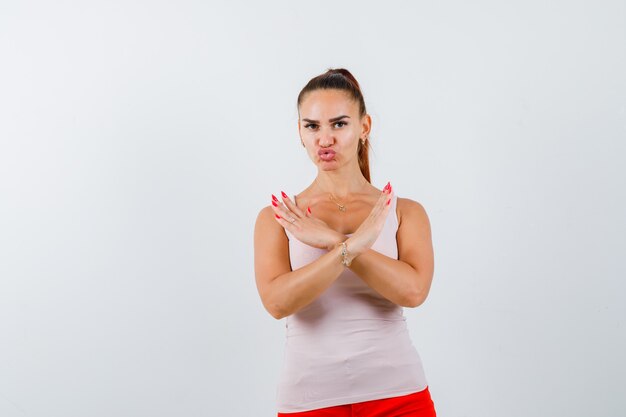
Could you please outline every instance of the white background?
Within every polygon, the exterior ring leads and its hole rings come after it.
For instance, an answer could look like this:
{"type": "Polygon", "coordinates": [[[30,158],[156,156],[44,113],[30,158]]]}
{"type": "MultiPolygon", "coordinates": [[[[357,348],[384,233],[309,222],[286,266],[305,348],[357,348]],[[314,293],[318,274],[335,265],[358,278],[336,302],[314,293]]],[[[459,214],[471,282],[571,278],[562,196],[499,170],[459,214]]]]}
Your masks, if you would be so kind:
{"type": "Polygon", "coordinates": [[[412,338],[422,358],[434,402],[440,417],[623,416],[626,379],[625,278],[626,220],[626,4],[621,1],[334,2],[119,1],[0,2],[0,415],[4,417],[274,416],[275,389],[284,346],[284,322],[273,319],[262,306],[254,281],[252,235],[257,212],[282,190],[292,195],[307,187],[317,173],[297,138],[295,97],[309,79],[331,67],[349,68],[360,82],[373,123],[371,163],[373,185],[381,187],[390,180],[397,195],[423,203],[431,219],[436,271],[428,300],[417,309],[405,309],[412,338]]]}

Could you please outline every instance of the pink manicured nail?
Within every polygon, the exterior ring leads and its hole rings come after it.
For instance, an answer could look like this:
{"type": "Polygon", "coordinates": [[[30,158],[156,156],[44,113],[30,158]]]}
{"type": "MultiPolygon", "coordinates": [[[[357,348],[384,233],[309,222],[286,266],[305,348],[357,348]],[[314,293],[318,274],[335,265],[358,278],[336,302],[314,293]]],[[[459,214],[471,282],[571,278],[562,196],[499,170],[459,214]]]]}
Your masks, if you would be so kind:
{"type": "Polygon", "coordinates": [[[310,215],[311,213],[310,207],[307,207],[307,210],[310,215]]]}
{"type": "Polygon", "coordinates": [[[272,199],[277,202],[278,202],[278,201],[277,197],[272,194],[272,199]]]}
{"type": "Polygon", "coordinates": [[[278,205],[276,201],[272,200],[272,202],[273,206],[277,207],[278,205]]]}
{"type": "Polygon", "coordinates": [[[276,214],[275,213],[275,217],[278,219],[282,218],[276,214]]]}
{"type": "Polygon", "coordinates": [[[392,199],[388,199],[386,204],[389,205],[391,200],[392,199]]]}
{"type": "Polygon", "coordinates": [[[283,198],[288,198],[287,194],[286,194],[282,191],[281,191],[283,198]]]}

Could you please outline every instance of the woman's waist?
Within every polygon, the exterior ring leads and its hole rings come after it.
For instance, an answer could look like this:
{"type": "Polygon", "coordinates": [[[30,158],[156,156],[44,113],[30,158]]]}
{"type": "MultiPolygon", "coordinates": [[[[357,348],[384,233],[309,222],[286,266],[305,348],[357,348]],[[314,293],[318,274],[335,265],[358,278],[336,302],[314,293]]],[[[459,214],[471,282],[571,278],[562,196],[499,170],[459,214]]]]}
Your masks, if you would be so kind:
{"type": "Polygon", "coordinates": [[[361,321],[362,325],[343,328],[325,329],[313,328],[290,328],[287,332],[285,351],[286,355],[293,360],[297,359],[297,363],[309,363],[313,364],[340,358],[349,359],[363,358],[366,362],[386,357],[396,357],[399,361],[410,362],[417,360],[417,353],[404,321],[397,321],[389,322],[384,325],[374,325],[361,321]]]}
{"type": "Polygon", "coordinates": [[[361,339],[365,338],[378,339],[382,337],[388,337],[397,336],[404,337],[407,332],[406,318],[402,315],[385,317],[358,317],[327,315],[320,317],[303,317],[296,315],[286,317],[286,336],[289,338],[298,337],[313,340],[317,339],[322,340],[328,338],[353,339],[351,338],[361,339]]]}

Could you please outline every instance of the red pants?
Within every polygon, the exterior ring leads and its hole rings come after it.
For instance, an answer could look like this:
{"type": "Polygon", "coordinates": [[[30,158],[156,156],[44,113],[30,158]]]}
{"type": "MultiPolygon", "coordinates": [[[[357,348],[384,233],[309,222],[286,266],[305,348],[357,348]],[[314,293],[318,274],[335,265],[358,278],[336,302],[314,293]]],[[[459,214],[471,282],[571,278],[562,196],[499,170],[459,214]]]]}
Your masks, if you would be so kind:
{"type": "Polygon", "coordinates": [[[278,412],[277,417],[436,417],[436,413],[432,399],[427,386],[424,390],[406,395],[349,404],[328,407],[301,412],[285,413],[278,412]]]}

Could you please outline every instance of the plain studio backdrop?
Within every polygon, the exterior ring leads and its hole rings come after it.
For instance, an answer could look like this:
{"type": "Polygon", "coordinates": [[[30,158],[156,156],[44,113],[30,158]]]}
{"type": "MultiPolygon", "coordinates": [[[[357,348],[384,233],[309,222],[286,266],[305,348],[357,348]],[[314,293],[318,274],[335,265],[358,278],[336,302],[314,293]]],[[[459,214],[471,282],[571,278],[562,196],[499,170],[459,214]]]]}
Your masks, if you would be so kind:
{"type": "Polygon", "coordinates": [[[420,202],[430,216],[435,254],[435,274],[430,294],[423,306],[404,310],[412,339],[422,359],[434,402],[441,417],[624,416],[626,267],[620,258],[626,251],[626,4],[622,1],[341,2],[71,1],[4,1],[0,5],[0,409],[1,417],[272,416],[285,338],[284,320],[276,321],[263,307],[256,288],[253,265],[253,231],[257,214],[277,193],[297,194],[313,180],[317,171],[301,146],[297,132],[296,95],[309,79],[332,67],[349,68],[360,82],[373,123],[371,162],[373,184],[380,188],[390,180],[397,195],[420,202]]]}

